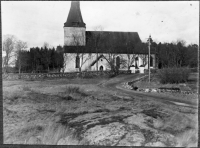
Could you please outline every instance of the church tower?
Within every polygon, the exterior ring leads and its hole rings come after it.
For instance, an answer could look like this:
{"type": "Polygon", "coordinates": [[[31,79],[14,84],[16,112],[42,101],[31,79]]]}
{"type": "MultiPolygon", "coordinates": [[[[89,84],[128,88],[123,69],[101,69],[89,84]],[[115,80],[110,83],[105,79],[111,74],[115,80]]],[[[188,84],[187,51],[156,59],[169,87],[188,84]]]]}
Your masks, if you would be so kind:
{"type": "Polygon", "coordinates": [[[80,8],[80,2],[78,1],[72,1],[71,3],[71,7],[69,12],[67,20],[64,24],[64,45],[67,46],[85,46],[86,39],[85,35],[86,29],[86,25],[83,21],[80,8]]]}

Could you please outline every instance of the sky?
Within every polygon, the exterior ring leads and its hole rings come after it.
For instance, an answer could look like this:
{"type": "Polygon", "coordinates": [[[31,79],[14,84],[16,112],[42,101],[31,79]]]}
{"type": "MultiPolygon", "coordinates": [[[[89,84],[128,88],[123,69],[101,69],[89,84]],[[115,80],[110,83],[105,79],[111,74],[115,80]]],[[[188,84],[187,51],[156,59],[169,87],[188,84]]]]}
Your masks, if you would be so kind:
{"type": "MultiPolygon", "coordinates": [[[[152,2],[140,1],[81,1],[80,6],[83,20],[86,24],[86,31],[94,31],[96,26],[101,26],[104,31],[138,32],[140,39],[145,43],[150,34],[153,40],[158,43],[161,42],[175,42],[178,40],[182,40],[186,41],[186,44],[199,44],[199,1],[154,1],[152,2]]],[[[41,47],[46,42],[55,47],[64,44],[64,31],[63,27],[68,15],[71,3],[70,1],[2,1],[1,4],[2,26],[2,34],[3,36],[8,34],[13,35],[18,39],[27,42],[29,48],[34,47],[41,47]]]]}

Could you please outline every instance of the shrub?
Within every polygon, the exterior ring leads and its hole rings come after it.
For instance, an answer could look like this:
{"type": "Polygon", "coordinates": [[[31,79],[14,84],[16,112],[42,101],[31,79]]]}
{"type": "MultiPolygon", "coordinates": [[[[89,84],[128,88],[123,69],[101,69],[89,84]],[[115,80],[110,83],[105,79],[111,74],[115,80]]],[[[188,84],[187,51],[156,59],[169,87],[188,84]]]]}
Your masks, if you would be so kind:
{"type": "Polygon", "coordinates": [[[31,88],[29,86],[25,86],[25,85],[21,88],[25,91],[31,91],[31,88]]]}
{"type": "Polygon", "coordinates": [[[69,87],[66,87],[66,93],[68,93],[70,95],[74,94],[78,94],[84,97],[88,95],[82,90],[78,87],[74,86],[75,87],[71,86],[67,86],[69,87]]]}
{"type": "Polygon", "coordinates": [[[136,68],[135,73],[140,73],[139,69],[137,69],[136,68]]]}
{"type": "Polygon", "coordinates": [[[81,78],[94,78],[95,76],[89,73],[83,73],[82,75],[81,73],[81,78]]]}
{"type": "Polygon", "coordinates": [[[190,68],[191,70],[191,72],[198,72],[198,68],[190,68]]]}
{"type": "Polygon", "coordinates": [[[157,71],[157,69],[150,69],[151,74],[152,73],[156,73],[157,71]]]}
{"type": "MultiPolygon", "coordinates": [[[[150,72],[150,73],[154,73],[153,74],[157,73],[157,69],[152,69],[151,67],[150,72]]],[[[149,73],[149,69],[144,69],[144,73],[149,73]]]]}
{"type": "Polygon", "coordinates": [[[164,84],[169,83],[182,83],[187,82],[189,76],[190,70],[190,69],[186,67],[176,68],[178,67],[175,67],[171,68],[166,68],[159,70],[158,75],[160,79],[160,82],[164,84]]]}
{"type": "Polygon", "coordinates": [[[28,81],[35,81],[35,79],[34,78],[30,76],[27,80],[28,81]]]}
{"type": "Polygon", "coordinates": [[[71,94],[72,93],[80,93],[80,88],[78,87],[70,87],[70,86],[66,88],[66,91],[71,94]]]}

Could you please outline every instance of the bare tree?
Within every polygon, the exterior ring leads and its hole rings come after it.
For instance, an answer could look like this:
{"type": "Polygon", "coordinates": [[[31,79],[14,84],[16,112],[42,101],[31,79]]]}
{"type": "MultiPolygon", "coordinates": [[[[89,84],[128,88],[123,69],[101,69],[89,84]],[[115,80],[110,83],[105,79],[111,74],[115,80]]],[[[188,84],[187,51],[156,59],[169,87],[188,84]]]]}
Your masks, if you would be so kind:
{"type": "MultiPolygon", "coordinates": [[[[124,58],[122,58],[124,57],[120,55],[116,55],[116,60],[115,65],[119,68],[117,69],[122,68],[127,68],[127,62],[128,60],[124,58]],[[117,60],[118,56],[120,58],[118,62],[117,60]]],[[[128,54],[127,55],[128,57],[128,54]]],[[[130,56],[131,56],[131,55],[130,54],[130,56]]]]}
{"type": "Polygon", "coordinates": [[[141,64],[145,67],[148,63],[148,59],[147,61],[148,58],[148,55],[146,54],[139,54],[138,57],[140,57],[143,63],[141,64]]]}
{"type": "Polygon", "coordinates": [[[128,40],[127,42],[126,40],[126,48],[127,54],[126,53],[127,57],[128,60],[126,62],[128,69],[129,70],[130,70],[130,66],[133,65],[134,61],[135,61],[136,55],[134,51],[135,49],[135,44],[134,46],[132,42],[128,40]]]}
{"type": "Polygon", "coordinates": [[[135,44],[129,40],[129,39],[124,36],[121,36],[121,39],[119,43],[119,40],[118,42],[116,37],[113,37],[112,39],[108,37],[104,37],[104,47],[102,48],[105,48],[107,53],[104,57],[108,63],[108,65],[110,68],[113,73],[114,71],[114,74],[118,74],[119,70],[119,68],[123,68],[128,67],[128,71],[130,68],[130,67],[133,63],[135,59],[134,48],[135,44]],[[123,58],[120,54],[121,53],[116,53],[116,49],[121,47],[126,49],[126,54],[127,58],[123,58]],[[113,44],[114,43],[116,44],[113,44]]]}
{"type": "MultiPolygon", "coordinates": [[[[116,65],[116,58],[118,54],[115,52],[115,49],[116,45],[112,44],[107,35],[106,37],[105,35],[104,40],[105,38],[104,42],[103,46],[105,46],[102,48],[105,48],[107,53],[104,55],[104,59],[107,61],[108,65],[108,66],[114,74],[114,75],[118,74],[119,67],[117,66],[116,65]]],[[[114,38],[113,40],[115,40],[114,38]]]]}
{"type": "Polygon", "coordinates": [[[107,61],[108,65],[108,66],[112,72],[114,72],[116,75],[117,71],[115,63],[116,55],[116,54],[109,52],[111,53],[109,53],[105,55],[104,54],[104,59],[107,61]]]}
{"type": "Polygon", "coordinates": [[[66,65],[66,63],[64,61],[65,56],[64,55],[64,48],[60,45],[56,47],[55,58],[56,67],[58,68],[58,72],[60,73],[62,68],[66,69],[65,68],[64,65],[66,65]]]}
{"type": "Polygon", "coordinates": [[[64,54],[63,62],[63,66],[62,71],[64,74],[66,67],[68,58],[66,54],[64,54]]]}
{"type": "Polygon", "coordinates": [[[187,53],[186,50],[186,41],[182,40],[178,39],[180,40],[177,40],[177,44],[176,45],[177,49],[176,52],[177,50],[176,55],[177,59],[176,62],[176,66],[179,67],[183,66],[185,61],[186,61],[186,57],[185,59],[187,53]]]}
{"type": "Polygon", "coordinates": [[[65,53],[63,52],[64,57],[63,58],[63,66],[62,71],[64,74],[68,61],[74,60],[76,57],[69,56],[71,55],[67,53],[65,53]]]}
{"type": "Polygon", "coordinates": [[[49,66],[51,62],[51,53],[49,52],[50,44],[46,42],[45,41],[43,45],[44,51],[43,58],[45,62],[46,67],[47,65],[48,73],[50,69],[49,66]]]}
{"type": "Polygon", "coordinates": [[[187,46],[187,53],[185,62],[187,63],[186,66],[189,66],[195,68],[193,67],[198,67],[198,61],[199,57],[198,59],[199,51],[198,53],[199,48],[197,44],[191,44],[187,46]]]}
{"type": "Polygon", "coordinates": [[[133,65],[134,62],[136,57],[136,54],[127,54],[128,61],[127,59],[126,63],[128,68],[129,71],[132,64],[133,65]]]}
{"type": "MultiPolygon", "coordinates": [[[[93,36],[91,40],[95,43],[92,45],[94,45],[93,49],[94,48],[96,52],[96,59],[98,59],[99,58],[100,46],[102,44],[103,40],[103,33],[102,35],[103,27],[101,26],[97,26],[94,28],[95,34],[94,32],[93,36]]],[[[96,63],[96,68],[98,72],[98,60],[96,63]]]]}
{"type": "Polygon", "coordinates": [[[82,68],[85,63],[90,59],[91,54],[90,52],[88,56],[88,53],[85,52],[86,48],[84,44],[83,46],[84,42],[84,34],[80,34],[76,33],[78,34],[73,34],[73,46],[75,46],[76,50],[76,57],[73,58],[77,59],[78,58],[82,60],[80,61],[79,62],[79,66],[78,64],[79,72],[83,71],[82,70],[82,68]]]}
{"type": "Polygon", "coordinates": [[[3,41],[3,51],[5,51],[5,57],[3,57],[3,62],[4,72],[7,72],[9,66],[13,64],[14,62],[15,50],[16,38],[12,35],[5,35],[3,41]]]}
{"type": "MultiPolygon", "coordinates": [[[[142,61],[143,62],[142,65],[145,66],[148,64],[148,59],[147,61],[148,57],[148,53],[147,55],[148,48],[147,50],[147,45],[143,43],[139,43],[135,45],[137,46],[136,47],[141,53],[142,54],[135,55],[135,59],[136,57],[140,57],[140,58],[142,61]]],[[[138,66],[140,66],[139,64],[138,66]]]]}
{"type": "Polygon", "coordinates": [[[23,57],[22,52],[22,51],[27,49],[27,43],[20,40],[16,42],[16,55],[17,59],[18,71],[20,75],[21,71],[22,65],[27,64],[23,62],[26,62],[22,60],[22,55],[23,57]]]}

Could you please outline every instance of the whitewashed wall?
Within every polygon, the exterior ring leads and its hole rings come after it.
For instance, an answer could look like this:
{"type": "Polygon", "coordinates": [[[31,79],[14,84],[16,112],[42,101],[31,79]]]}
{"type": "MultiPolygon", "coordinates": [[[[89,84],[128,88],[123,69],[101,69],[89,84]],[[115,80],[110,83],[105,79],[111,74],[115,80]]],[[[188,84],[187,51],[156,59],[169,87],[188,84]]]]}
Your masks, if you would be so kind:
{"type": "Polygon", "coordinates": [[[86,37],[85,38],[85,33],[86,29],[83,27],[64,27],[64,45],[69,46],[77,46],[77,44],[74,43],[74,36],[78,41],[78,45],[80,46],[85,46],[85,41],[86,43],[85,39],[86,37]]]}
{"type": "MultiPolygon", "coordinates": [[[[98,63],[96,63],[92,66],[89,66],[93,63],[92,62],[96,60],[96,54],[92,53],[94,54],[85,54],[83,55],[83,59],[82,61],[82,56],[81,54],[79,55],[80,59],[80,66],[82,66],[81,69],[83,71],[96,71],[97,69],[97,64],[98,66],[98,70],[100,70],[100,67],[103,66],[103,70],[110,70],[109,64],[107,63],[106,59],[102,57],[102,58],[99,59],[98,63]]],[[[64,71],[67,72],[72,72],[79,71],[79,69],[74,67],[76,66],[76,58],[77,54],[73,53],[65,53],[64,56],[66,65],[65,63],[65,66],[64,71]]],[[[121,61],[123,59],[128,60],[128,58],[126,54],[119,54],[114,56],[116,57],[119,56],[121,61]]],[[[141,60],[140,55],[135,55],[138,56],[138,66],[142,65],[143,63],[142,58],[141,60]]],[[[120,65],[120,70],[128,70],[128,66],[126,65],[120,65]]],[[[152,54],[151,56],[153,57],[153,67],[150,68],[155,68],[155,55],[152,54]]],[[[147,64],[145,67],[145,69],[148,69],[148,61],[147,64]]],[[[106,57],[108,57],[108,54],[102,54],[106,57]]],[[[148,60],[148,55],[146,58],[147,62],[148,60]]],[[[135,65],[135,61],[134,60],[133,65],[135,65]]]]}

